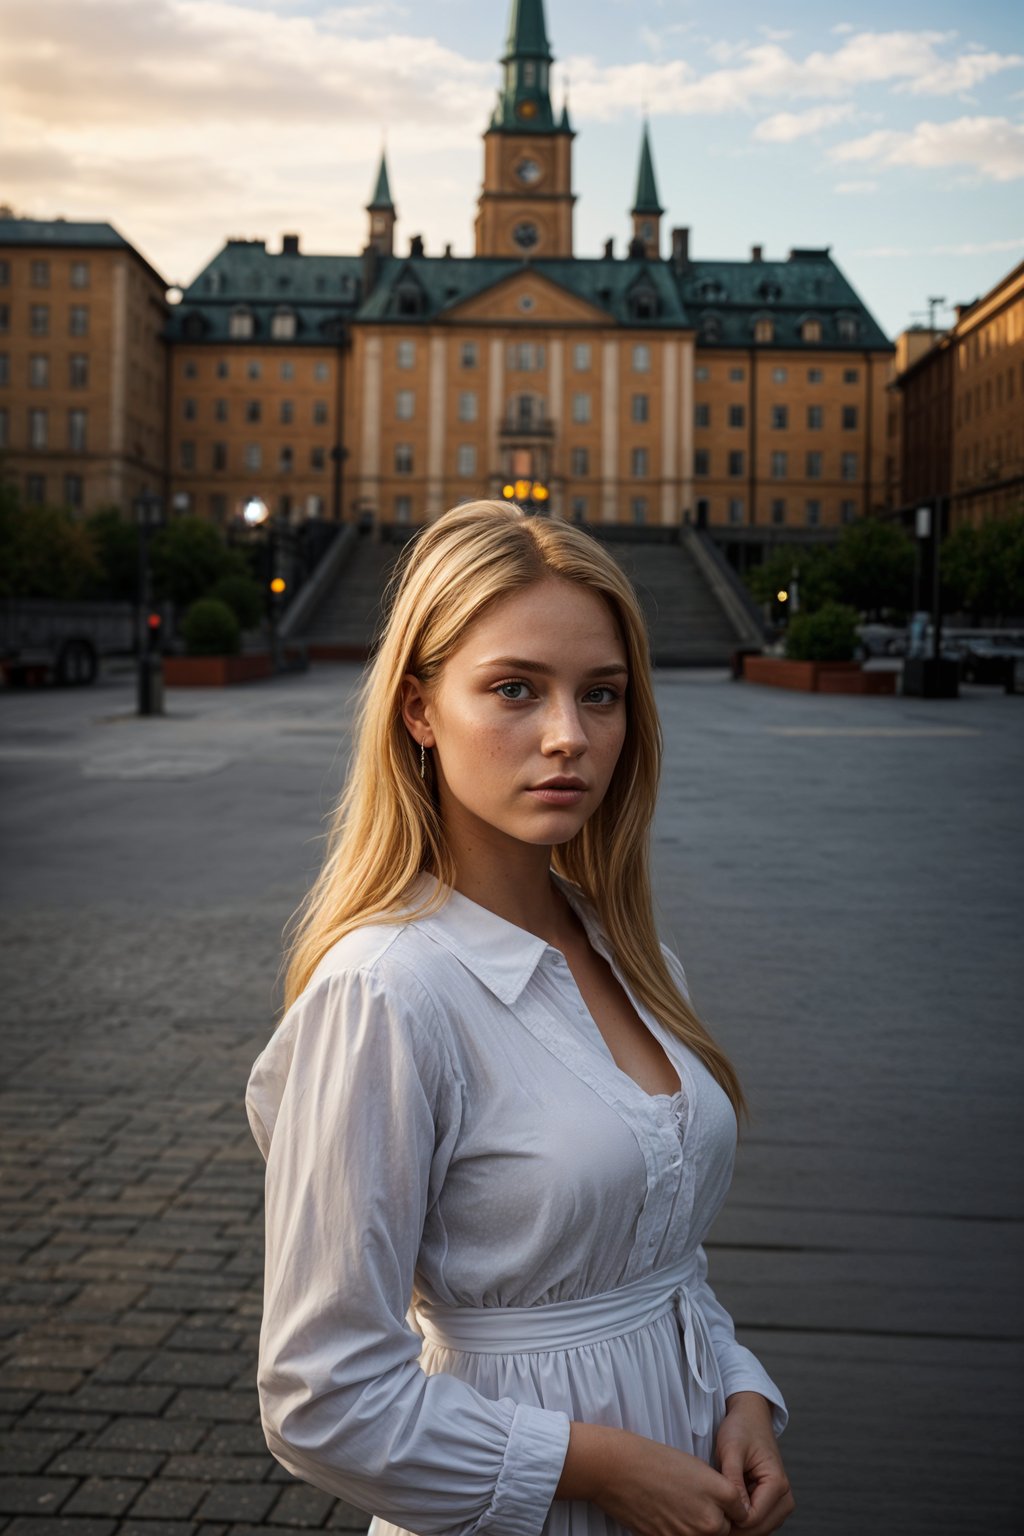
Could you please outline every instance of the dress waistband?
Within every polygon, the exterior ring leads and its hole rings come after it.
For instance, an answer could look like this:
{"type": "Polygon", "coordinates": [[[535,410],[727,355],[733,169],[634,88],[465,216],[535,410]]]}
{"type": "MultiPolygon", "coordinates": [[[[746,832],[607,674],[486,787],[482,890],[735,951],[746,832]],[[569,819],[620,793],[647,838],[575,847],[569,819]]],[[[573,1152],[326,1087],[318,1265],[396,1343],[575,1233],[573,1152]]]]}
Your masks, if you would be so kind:
{"type": "Polygon", "coordinates": [[[674,1312],[678,1322],[695,1392],[686,1391],[694,1433],[709,1432],[716,1397],[723,1389],[707,1321],[690,1288],[698,1273],[695,1260],[657,1270],[610,1291],[584,1298],[530,1307],[455,1307],[419,1301],[413,1315],[424,1338],[435,1345],[461,1352],[496,1354],[571,1350],[590,1343],[610,1340],[645,1327],[674,1312]]]}

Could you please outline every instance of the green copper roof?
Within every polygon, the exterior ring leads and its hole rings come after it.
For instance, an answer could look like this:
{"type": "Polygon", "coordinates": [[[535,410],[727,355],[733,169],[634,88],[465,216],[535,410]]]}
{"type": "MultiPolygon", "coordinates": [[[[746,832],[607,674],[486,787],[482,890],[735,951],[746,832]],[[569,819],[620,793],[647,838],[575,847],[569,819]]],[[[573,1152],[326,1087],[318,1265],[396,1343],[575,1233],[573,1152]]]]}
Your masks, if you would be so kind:
{"type": "Polygon", "coordinates": [[[362,263],[359,257],[305,255],[298,252],[269,253],[263,240],[230,240],[184,291],[181,302],[171,308],[164,335],[172,341],[223,345],[231,339],[231,315],[239,310],[252,315],[251,341],[258,346],[277,341],[283,346],[334,344],[341,338],[362,297],[362,263]],[[295,315],[294,336],[273,336],[273,316],[290,312],[295,315]]]}
{"type": "Polygon", "coordinates": [[[543,0],[512,0],[506,49],[506,57],[528,57],[545,59],[551,63],[552,57],[546,33],[543,0]]]}
{"type": "Polygon", "coordinates": [[[382,153],[377,182],[371,203],[367,207],[367,211],[395,211],[389,185],[386,161],[386,155],[382,153]]]}
{"type": "Polygon", "coordinates": [[[753,346],[756,321],[770,318],[774,329],[771,342],[756,343],[759,350],[800,348],[809,355],[824,350],[892,349],[889,340],[833,260],[828,249],[793,249],[786,261],[739,261],[695,260],[678,277],[679,294],[697,334],[697,346],[746,347],[753,346]],[[800,331],[804,321],[817,319],[821,325],[821,342],[805,341],[800,331]]]}
{"type": "Polygon", "coordinates": [[[16,245],[33,246],[58,246],[66,248],[89,249],[115,248],[130,251],[165,288],[169,286],[168,282],[110,223],[77,221],[60,218],[47,220],[14,217],[0,219],[0,246],[16,245]]]}
{"type": "Polygon", "coordinates": [[[643,133],[641,154],[634,207],[631,211],[636,215],[653,215],[660,216],[664,211],[659,202],[656,185],[649,136],[648,126],[645,122],[643,133]]]}

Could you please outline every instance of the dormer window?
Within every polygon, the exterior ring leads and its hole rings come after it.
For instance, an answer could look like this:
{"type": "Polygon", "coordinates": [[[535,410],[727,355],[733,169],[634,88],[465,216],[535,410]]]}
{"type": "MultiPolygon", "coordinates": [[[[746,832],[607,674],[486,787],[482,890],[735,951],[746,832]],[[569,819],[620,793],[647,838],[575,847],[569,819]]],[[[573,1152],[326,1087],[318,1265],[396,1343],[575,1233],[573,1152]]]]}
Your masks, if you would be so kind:
{"type": "Polygon", "coordinates": [[[719,342],[722,338],[722,321],[720,316],[713,312],[707,312],[700,317],[699,324],[699,336],[701,341],[708,342],[719,342]]]}
{"type": "Polygon", "coordinates": [[[653,288],[645,284],[632,290],[628,295],[627,304],[630,318],[636,320],[652,320],[657,319],[660,313],[660,306],[657,293],[653,288]]]}
{"type": "Polygon", "coordinates": [[[720,281],[716,278],[702,279],[697,286],[697,297],[701,300],[707,302],[722,302],[726,297],[726,290],[720,281]]]}
{"type": "Polygon", "coordinates": [[[229,321],[229,334],[232,339],[252,339],[255,329],[253,313],[247,307],[238,307],[232,310],[229,321]]]}
{"type": "Polygon", "coordinates": [[[822,324],[819,318],[812,316],[807,316],[800,323],[800,336],[802,341],[806,343],[820,343],[822,339],[822,324]]]}
{"type": "Polygon", "coordinates": [[[277,340],[294,339],[296,332],[296,315],[291,309],[279,308],[272,317],[271,324],[271,337],[277,340]]]}
{"type": "Polygon", "coordinates": [[[182,328],[184,336],[190,340],[200,340],[207,334],[207,323],[204,318],[199,312],[193,311],[184,316],[182,328]]]}
{"type": "Polygon", "coordinates": [[[838,339],[845,342],[857,341],[859,327],[857,317],[850,315],[839,315],[836,319],[838,339]]]}
{"type": "Polygon", "coordinates": [[[760,344],[771,343],[774,339],[774,323],[771,317],[761,317],[755,318],[754,327],[754,342],[760,344]]]}
{"type": "Polygon", "coordinates": [[[760,283],[756,291],[760,300],[766,303],[772,303],[779,302],[782,297],[782,288],[778,282],[766,279],[760,283]]]}

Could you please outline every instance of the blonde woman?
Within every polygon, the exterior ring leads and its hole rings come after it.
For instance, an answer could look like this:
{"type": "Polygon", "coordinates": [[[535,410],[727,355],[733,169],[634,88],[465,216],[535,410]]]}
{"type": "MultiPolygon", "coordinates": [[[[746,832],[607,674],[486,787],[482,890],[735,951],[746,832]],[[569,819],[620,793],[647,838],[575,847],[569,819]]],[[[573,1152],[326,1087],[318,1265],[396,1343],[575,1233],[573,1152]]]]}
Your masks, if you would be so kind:
{"type": "Polygon", "coordinates": [[[252,1070],[246,1105],[266,1166],[266,1275],[258,1386],[268,1447],[293,1474],[374,1513],[373,1536],[618,1536],[767,1535],[794,1507],[775,1441],[787,1418],[782,1397],[709,1289],[702,1241],[728,1190],[742,1098],[735,1071],[693,1011],[681,962],[656,938],[646,857],[661,755],[644,624],[631,586],[585,531],[482,501],[451,511],[420,535],[403,567],[382,640],[363,687],[350,775],[332,826],[325,864],[301,912],[291,948],[283,1020],[252,1070]]]}

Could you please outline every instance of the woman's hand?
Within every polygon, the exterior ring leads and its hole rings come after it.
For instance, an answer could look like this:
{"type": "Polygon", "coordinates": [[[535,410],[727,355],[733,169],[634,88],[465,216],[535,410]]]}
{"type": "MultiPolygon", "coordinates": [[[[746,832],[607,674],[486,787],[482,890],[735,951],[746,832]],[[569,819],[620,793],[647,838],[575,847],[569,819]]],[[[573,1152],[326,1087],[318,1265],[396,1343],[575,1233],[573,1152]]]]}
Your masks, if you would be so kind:
{"type": "Polygon", "coordinates": [[[750,1501],[750,1514],[737,1523],[737,1529],[745,1536],[766,1536],[779,1528],[795,1507],[772,1427],[770,1406],[765,1398],[756,1392],[738,1392],[727,1398],[727,1411],[716,1437],[716,1456],[721,1472],[737,1489],[745,1492],[750,1501]]]}
{"type": "Polygon", "coordinates": [[[745,1531],[750,1502],[741,1488],[699,1458],[627,1431],[573,1422],[571,1426],[569,1448],[555,1498],[589,1500],[636,1536],[728,1536],[736,1528],[745,1531]]]}

